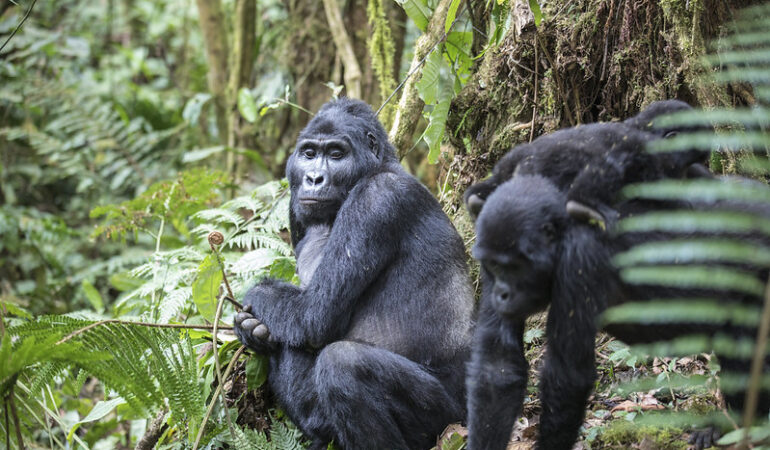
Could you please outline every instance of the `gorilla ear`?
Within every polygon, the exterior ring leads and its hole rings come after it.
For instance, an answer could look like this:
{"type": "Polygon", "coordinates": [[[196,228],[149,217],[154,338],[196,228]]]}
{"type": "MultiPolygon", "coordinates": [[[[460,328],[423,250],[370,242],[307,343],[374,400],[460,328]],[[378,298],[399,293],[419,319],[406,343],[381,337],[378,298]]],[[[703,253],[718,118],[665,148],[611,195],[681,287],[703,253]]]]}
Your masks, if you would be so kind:
{"type": "Polygon", "coordinates": [[[596,225],[603,230],[606,230],[606,222],[604,216],[594,209],[586,205],[575,201],[571,200],[566,203],[566,210],[569,215],[579,221],[594,225],[596,225]]]}
{"type": "Polygon", "coordinates": [[[375,155],[375,156],[379,157],[379,147],[377,139],[373,133],[367,131],[367,135],[368,143],[370,149],[375,155]]]}

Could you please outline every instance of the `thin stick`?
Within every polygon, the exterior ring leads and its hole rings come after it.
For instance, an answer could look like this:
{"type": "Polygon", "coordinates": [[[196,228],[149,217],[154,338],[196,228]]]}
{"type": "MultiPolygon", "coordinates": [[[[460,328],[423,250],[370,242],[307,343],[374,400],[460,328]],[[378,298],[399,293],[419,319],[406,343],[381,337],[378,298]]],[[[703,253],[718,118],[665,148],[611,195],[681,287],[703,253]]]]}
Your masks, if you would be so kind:
{"type": "MultiPolygon", "coordinates": [[[[206,425],[212,413],[215,404],[220,392],[223,388],[223,384],[219,383],[216,389],[203,420],[199,428],[198,434],[194,443],[193,450],[197,450],[206,425]]],[[[225,371],[223,377],[226,379],[229,375],[235,363],[246,348],[245,346],[241,346],[234,355],[225,371]]],[[[225,409],[226,405],[224,405],[225,409]]]]}
{"type": "MultiPolygon", "coordinates": [[[[152,328],[164,328],[187,329],[193,329],[212,330],[215,328],[210,325],[199,325],[177,324],[165,324],[142,322],[127,321],[115,319],[109,319],[96,322],[75,331],[58,341],[55,345],[60,345],[71,339],[92,329],[103,325],[113,323],[129,325],[133,325],[152,328]]],[[[220,330],[231,330],[233,327],[219,327],[220,330]]]]}
{"type": "Polygon", "coordinates": [[[534,57],[534,88],[533,109],[533,113],[532,115],[529,142],[532,142],[534,134],[536,114],[537,112],[538,81],[538,68],[539,64],[538,57],[538,48],[537,31],[535,31],[534,38],[535,42],[534,47],[535,52],[534,57]]]}
{"type": "MultiPolygon", "coordinates": [[[[230,301],[236,303],[233,297],[232,291],[229,285],[221,258],[217,249],[217,246],[222,244],[224,240],[224,236],[220,233],[215,231],[210,233],[208,237],[208,241],[211,249],[215,255],[219,264],[228,295],[221,296],[217,303],[217,307],[214,319],[214,327],[213,334],[216,336],[218,324],[221,318],[225,298],[230,297],[230,301]]],[[[217,339],[212,340],[215,367],[215,371],[219,385],[223,385],[225,379],[222,375],[217,345],[217,339]]],[[[226,410],[226,400],[224,391],[220,390],[223,408],[225,409],[225,416],[232,439],[236,440],[235,431],[230,416],[226,410]]]]}
{"type": "Polygon", "coordinates": [[[223,234],[217,231],[214,231],[208,234],[208,241],[212,251],[216,257],[221,270],[228,296],[224,297],[235,306],[243,310],[243,305],[236,301],[229,284],[227,276],[225,272],[223,263],[216,247],[224,242],[224,238],[223,234]]]}
{"type": "Polygon", "coordinates": [[[9,411],[10,408],[9,403],[7,397],[4,403],[5,403],[4,413],[5,419],[6,442],[6,448],[10,450],[10,438],[11,434],[10,434],[9,411]]]}
{"type": "MultiPolygon", "coordinates": [[[[226,378],[221,374],[221,364],[219,358],[217,344],[217,339],[212,340],[213,353],[215,364],[215,371],[219,385],[223,385],[226,378]]],[[[220,391],[223,408],[225,411],[225,416],[232,439],[236,440],[235,431],[230,416],[227,412],[225,392],[221,389],[220,391]]],[[[219,299],[214,320],[214,329],[213,333],[216,337],[217,330],[217,326],[220,320],[224,303],[224,296],[219,299]]]]}
{"type": "MultiPolygon", "coordinates": [[[[11,387],[8,398],[8,403],[10,407],[11,411],[11,416],[14,422],[14,426],[16,431],[16,437],[18,442],[18,446],[20,450],[24,450],[25,448],[22,434],[19,419],[18,414],[15,403],[14,394],[14,387],[11,387]]],[[[14,383],[15,386],[15,380],[14,383]]]]}
{"type": "Polygon", "coordinates": [[[749,441],[749,430],[753,422],[761,387],[761,382],[762,370],[764,365],[766,346],[770,329],[770,280],[766,285],[763,310],[751,364],[749,384],[749,388],[745,394],[743,423],[744,431],[744,436],[741,446],[747,449],[749,441]]]}
{"type": "Polygon", "coordinates": [[[29,16],[37,0],[33,0],[31,4],[26,13],[18,25],[13,31],[0,48],[0,53],[2,51],[14,36],[20,29],[29,16]]]}

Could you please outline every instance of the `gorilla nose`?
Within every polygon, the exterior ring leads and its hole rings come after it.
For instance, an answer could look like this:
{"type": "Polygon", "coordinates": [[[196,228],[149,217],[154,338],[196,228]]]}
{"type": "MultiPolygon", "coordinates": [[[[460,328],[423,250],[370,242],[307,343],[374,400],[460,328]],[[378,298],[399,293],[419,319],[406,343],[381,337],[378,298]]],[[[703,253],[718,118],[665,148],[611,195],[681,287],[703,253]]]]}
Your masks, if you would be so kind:
{"type": "Polygon", "coordinates": [[[498,301],[502,302],[506,302],[510,299],[510,295],[511,291],[510,287],[507,283],[498,281],[494,284],[493,293],[494,297],[498,299],[498,301]]]}
{"type": "Polygon", "coordinates": [[[308,172],[305,177],[305,184],[310,187],[319,187],[324,184],[325,179],[324,174],[320,172],[308,172]]]}

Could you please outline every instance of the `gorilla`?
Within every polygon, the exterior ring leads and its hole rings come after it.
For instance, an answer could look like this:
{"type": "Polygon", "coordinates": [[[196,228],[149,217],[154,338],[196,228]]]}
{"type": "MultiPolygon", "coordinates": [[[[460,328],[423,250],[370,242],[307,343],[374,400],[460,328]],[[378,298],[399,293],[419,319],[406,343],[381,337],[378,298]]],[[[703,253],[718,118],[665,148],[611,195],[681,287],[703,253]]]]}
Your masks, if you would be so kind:
{"type": "MultiPolygon", "coordinates": [[[[727,307],[737,304],[762,307],[762,293],[739,289],[702,289],[659,286],[650,281],[637,284],[624,282],[613,262],[614,255],[636,244],[673,238],[665,233],[614,233],[615,218],[628,216],[628,211],[639,212],[638,206],[621,199],[612,204],[619,209],[609,216],[604,213],[611,207],[603,204],[597,211],[583,202],[591,192],[604,192],[622,176],[610,172],[637,173],[643,168],[634,166],[636,159],[622,157],[599,164],[601,171],[577,175],[573,187],[567,192],[545,177],[538,175],[517,175],[497,188],[488,199],[476,222],[477,240],[471,253],[480,261],[485,282],[467,381],[469,450],[506,448],[514,420],[520,412],[526,387],[528,366],[523,349],[524,322],[527,317],[550,306],[546,326],[548,348],[540,382],[541,415],[538,449],[572,449],[583,420],[586,404],[595,381],[594,340],[600,325],[600,315],[609,307],[632,301],[648,301],[654,299],[677,299],[685,301],[715,297],[727,307]],[[607,230],[595,225],[595,218],[606,224],[607,230]]],[[[715,323],[612,323],[602,329],[630,344],[652,342],[695,333],[712,337],[720,334],[734,338],[754,339],[757,329],[728,321],[715,323]]],[[[758,214],[767,219],[770,214],[754,205],[724,201],[709,205],[676,203],[675,207],[709,211],[719,209],[758,214]]],[[[749,370],[749,360],[736,355],[733,347],[714,349],[724,370],[746,375],[749,370]]],[[[716,435],[712,428],[692,433],[691,441],[698,449],[711,446],[716,435]]],[[[740,411],[746,392],[724,391],[725,400],[730,407],[740,411]]],[[[767,280],[767,271],[744,266],[745,273],[762,280],[767,280]]],[[[768,239],[754,236],[740,236],[763,248],[768,249],[768,239]]],[[[768,411],[770,399],[765,390],[759,400],[761,411],[768,411]]],[[[628,153],[637,153],[639,149],[628,149],[628,153]]]]}
{"type": "Polygon", "coordinates": [[[622,122],[594,123],[563,129],[537,138],[530,143],[518,145],[503,156],[494,167],[490,177],[469,187],[464,194],[465,205],[473,217],[477,217],[487,198],[498,186],[517,174],[538,174],[550,179],[559,189],[566,190],[581,171],[592,163],[612,158],[613,153],[619,151],[626,157],[629,149],[640,150],[635,154],[642,154],[650,164],[640,164],[636,167],[647,167],[644,178],[648,179],[662,176],[680,178],[684,176],[693,178],[712,177],[705,165],[709,156],[707,152],[692,150],[651,155],[643,151],[645,142],[652,139],[671,138],[681,132],[692,131],[696,128],[680,126],[654,126],[655,119],[665,114],[693,110],[687,103],[677,100],[655,101],[637,115],[622,122]],[[656,175],[646,174],[652,170],[656,170],[656,175]]]}
{"type": "Polygon", "coordinates": [[[241,342],[252,350],[270,355],[269,385],[281,407],[312,442],[312,448],[325,448],[330,441],[345,449],[389,448],[422,449],[430,447],[447,424],[465,419],[464,364],[469,355],[474,304],[462,240],[432,194],[401,167],[384,129],[368,105],[357,100],[341,99],[326,104],[301,132],[286,169],[291,191],[290,225],[301,287],[269,279],[260,282],[245,294],[243,311],[235,315],[235,331],[241,342]]]}

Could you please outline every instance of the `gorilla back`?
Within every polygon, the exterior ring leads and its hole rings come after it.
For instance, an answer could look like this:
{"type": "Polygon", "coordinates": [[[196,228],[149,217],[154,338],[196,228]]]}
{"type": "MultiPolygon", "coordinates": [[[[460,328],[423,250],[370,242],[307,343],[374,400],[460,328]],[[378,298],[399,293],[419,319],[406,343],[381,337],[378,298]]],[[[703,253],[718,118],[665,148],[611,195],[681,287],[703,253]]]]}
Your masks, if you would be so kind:
{"type": "Polygon", "coordinates": [[[291,233],[303,287],[267,280],[250,289],[243,302],[250,309],[236,316],[236,332],[242,342],[254,350],[271,354],[269,383],[282,407],[319,449],[332,440],[344,448],[428,448],[447,424],[464,419],[464,362],[469,352],[473,299],[461,239],[433,196],[401,167],[384,130],[369,107],[360,101],[342,99],[325,105],[301,133],[286,167],[292,194],[290,211],[291,233]]]}

